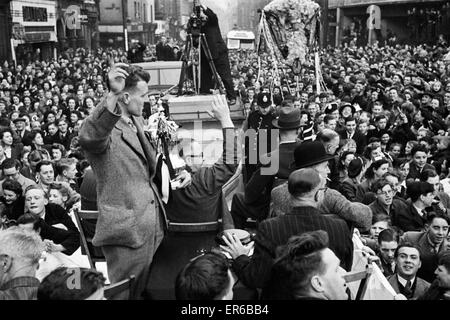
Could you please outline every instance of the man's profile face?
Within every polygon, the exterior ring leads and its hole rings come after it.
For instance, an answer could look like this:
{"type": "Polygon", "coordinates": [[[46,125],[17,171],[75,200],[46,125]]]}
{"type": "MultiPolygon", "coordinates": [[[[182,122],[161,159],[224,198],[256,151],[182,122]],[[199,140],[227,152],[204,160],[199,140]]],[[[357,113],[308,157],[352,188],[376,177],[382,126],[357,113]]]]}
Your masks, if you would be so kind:
{"type": "Polygon", "coordinates": [[[382,241],[380,245],[380,254],[382,259],[387,263],[392,263],[394,260],[395,251],[398,247],[398,243],[395,241],[386,242],[388,241],[382,241]]]}
{"type": "Polygon", "coordinates": [[[432,185],[433,185],[435,193],[437,193],[439,190],[440,184],[440,180],[439,175],[434,176],[436,177],[429,177],[426,182],[432,185]]]}
{"type": "Polygon", "coordinates": [[[436,279],[438,282],[440,288],[450,289],[450,273],[448,269],[443,265],[439,265],[435,271],[436,279]]]}
{"type": "Polygon", "coordinates": [[[136,86],[133,90],[128,91],[128,102],[126,105],[127,110],[130,114],[138,117],[142,115],[142,111],[143,109],[144,103],[148,101],[148,84],[144,81],[139,81],[136,86]]]}
{"type": "Polygon", "coordinates": [[[326,149],[326,150],[329,155],[333,155],[335,154],[337,149],[339,148],[339,144],[340,140],[339,136],[336,136],[335,138],[330,141],[326,149]]]}
{"type": "Polygon", "coordinates": [[[416,274],[418,270],[421,266],[420,253],[416,248],[410,247],[401,247],[398,251],[396,260],[397,272],[401,277],[408,280],[413,278],[416,274]]]}
{"type": "Polygon", "coordinates": [[[343,276],[347,273],[340,265],[340,260],[336,256],[333,251],[327,248],[322,251],[322,262],[324,266],[325,271],[319,276],[323,283],[323,295],[329,300],[347,300],[348,296],[346,290],[347,289],[346,282],[343,276]]]}

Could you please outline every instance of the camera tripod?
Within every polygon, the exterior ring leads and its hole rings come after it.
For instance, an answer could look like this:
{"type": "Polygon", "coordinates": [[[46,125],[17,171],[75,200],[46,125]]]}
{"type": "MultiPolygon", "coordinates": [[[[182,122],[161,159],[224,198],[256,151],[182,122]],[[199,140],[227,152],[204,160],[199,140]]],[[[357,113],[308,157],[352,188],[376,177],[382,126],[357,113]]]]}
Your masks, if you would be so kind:
{"type": "Polygon", "coordinates": [[[183,88],[186,84],[186,90],[188,81],[190,80],[188,74],[189,68],[192,67],[192,79],[194,92],[200,95],[201,79],[201,68],[202,52],[204,53],[212,73],[215,84],[214,89],[218,88],[221,94],[225,93],[224,85],[222,80],[219,76],[216,68],[204,33],[194,32],[187,35],[185,49],[182,59],[183,62],[178,87],[178,95],[183,95],[183,88]],[[198,47],[195,53],[192,49],[195,48],[194,41],[198,41],[198,47]]]}

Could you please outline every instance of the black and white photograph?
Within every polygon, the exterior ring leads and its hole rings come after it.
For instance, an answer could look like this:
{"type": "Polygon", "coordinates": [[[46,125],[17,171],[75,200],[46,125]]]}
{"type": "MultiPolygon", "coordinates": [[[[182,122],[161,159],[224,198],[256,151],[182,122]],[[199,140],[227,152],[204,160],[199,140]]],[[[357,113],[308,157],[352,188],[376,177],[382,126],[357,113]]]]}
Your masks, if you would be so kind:
{"type": "Polygon", "coordinates": [[[142,307],[162,309],[168,319],[196,318],[233,319],[251,317],[280,319],[281,312],[310,304],[321,309],[323,301],[450,300],[450,0],[1,0],[0,5],[0,300],[99,300],[148,301],[142,307]],[[285,300],[303,300],[294,305],[285,300]]]}

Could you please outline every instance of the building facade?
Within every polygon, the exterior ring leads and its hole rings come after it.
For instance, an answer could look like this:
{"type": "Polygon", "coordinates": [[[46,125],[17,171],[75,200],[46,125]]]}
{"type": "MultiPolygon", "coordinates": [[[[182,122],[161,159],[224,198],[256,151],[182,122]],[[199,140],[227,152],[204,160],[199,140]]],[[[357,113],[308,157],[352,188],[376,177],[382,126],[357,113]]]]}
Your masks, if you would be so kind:
{"type": "Polygon", "coordinates": [[[364,45],[368,43],[369,33],[367,26],[367,21],[369,17],[367,10],[370,5],[377,5],[380,9],[380,28],[372,31],[371,40],[377,40],[383,42],[391,38],[395,38],[397,42],[412,43],[435,42],[439,34],[443,34],[448,38],[450,35],[450,3],[447,1],[423,0],[398,0],[394,1],[384,0],[373,0],[369,1],[355,0],[329,0],[330,22],[329,33],[334,35],[334,40],[329,42],[330,45],[340,45],[348,42],[354,37],[350,34],[357,35],[357,45],[364,45]]]}
{"type": "Polygon", "coordinates": [[[56,56],[57,39],[56,30],[56,2],[48,0],[15,0],[10,2],[9,9],[9,13],[11,17],[11,55],[12,59],[20,63],[27,61],[39,59],[50,59],[56,56]]]}
{"type": "Polygon", "coordinates": [[[95,49],[98,47],[99,39],[98,26],[99,20],[98,1],[90,0],[58,0],[57,5],[57,29],[58,45],[60,50],[65,50],[69,48],[75,49],[80,47],[88,49],[95,49]]]}
{"type": "Polygon", "coordinates": [[[5,2],[0,4],[0,63],[3,63],[4,60],[10,61],[12,60],[11,49],[11,26],[12,22],[10,11],[10,7],[9,0],[5,2]]]}
{"type": "Polygon", "coordinates": [[[99,39],[101,47],[109,46],[120,47],[124,47],[124,30],[123,26],[125,18],[127,28],[128,40],[128,45],[129,45],[135,42],[141,42],[145,43],[148,37],[144,29],[145,19],[148,13],[147,6],[148,4],[146,0],[100,0],[99,5],[100,14],[99,31],[99,39]],[[125,7],[125,12],[123,12],[123,7],[125,7]]]}

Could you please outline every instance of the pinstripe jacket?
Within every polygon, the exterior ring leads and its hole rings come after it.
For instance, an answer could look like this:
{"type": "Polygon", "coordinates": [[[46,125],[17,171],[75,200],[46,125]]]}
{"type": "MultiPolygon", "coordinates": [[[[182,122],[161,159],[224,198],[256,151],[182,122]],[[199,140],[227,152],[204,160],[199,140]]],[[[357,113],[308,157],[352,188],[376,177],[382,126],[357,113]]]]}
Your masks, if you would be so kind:
{"type": "Polygon", "coordinates": [[[266,220],[260,223],[255,239],[255,247],[253,256],[249,257],[243,255],[234,260],[232,267],[237,276],[247,287],[254,288],[263,288],[268,280],[273,262],[276,257],[277,248],[287,243],[290,237],[311,231],[322,230],[327,231],[329,238],[329,246],[341,261],[341,265],[348,271],[352,268],[353,250],[352,235],[345,221],[337,217],[331,217],[324,215],[316,208],[309,206],[295,207],[287,214],[266,220]]]}
{"type": "Polygon", "coordinates": [[[18,277],[11,280],[3,285],[0,289],[0,300],[37,300],[37,293],[39,285],[40,284],[39,280],[33,277],[18,277]]]}

